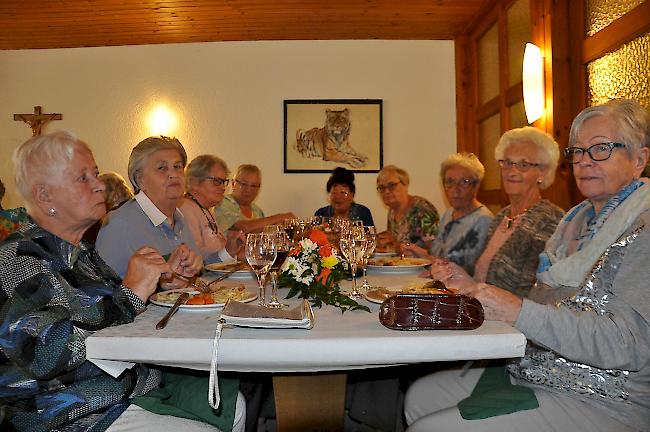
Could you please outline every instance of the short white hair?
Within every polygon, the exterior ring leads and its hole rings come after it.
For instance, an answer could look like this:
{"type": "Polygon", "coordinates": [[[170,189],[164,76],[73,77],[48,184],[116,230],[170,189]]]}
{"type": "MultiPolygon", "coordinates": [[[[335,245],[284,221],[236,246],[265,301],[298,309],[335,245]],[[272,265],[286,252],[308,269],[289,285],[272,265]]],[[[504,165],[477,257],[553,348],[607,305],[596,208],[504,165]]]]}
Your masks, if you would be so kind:
{"type": "Polygon", "coordinates": [[[467,169],[471,172],[475,179],[480,183],[484,179],[485,168],[476,155],[466,152],[462,153],[454,153],[450,155],[441,163],[440,172],[440,176],[443,181],[447,170],[452,167],[457,166],[467,169]]]}
{"type": "Polygon", "coordinates": [[[15,172],[15,183],[20,194],[28,203],[32,203],[31,191],[35,184],[51,184],[56,181],[66,165],[70,162],[79,148],[83,148],[92,154],[92,152],[87,144],[79,139],[71,132],[63,130],[47,134],[34,136],[15,149],[13,156],[13,161],[15,172]]]}
{"type": "Polygon", "coordinates": [[[495,149],[495,160],[502,160],[507,149],[514,144],[532,144],[535,148],[539,160],[531,161],[543,165],[547,170],[543,180],[539,186],[542,190],[547,188],[553,183],[555,176],[560,154],[558,145],[552,136],[534,127],[527,126],[525,127],[512,129],[504,133],[501,137],[495,149]]]}

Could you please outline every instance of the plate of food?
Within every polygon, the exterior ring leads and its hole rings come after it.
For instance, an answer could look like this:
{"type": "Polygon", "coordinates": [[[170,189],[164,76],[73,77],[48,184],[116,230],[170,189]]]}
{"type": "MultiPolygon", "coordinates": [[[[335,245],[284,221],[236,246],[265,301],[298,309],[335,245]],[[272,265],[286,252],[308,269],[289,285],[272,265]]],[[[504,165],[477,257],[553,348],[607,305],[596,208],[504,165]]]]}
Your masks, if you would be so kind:
{"type": "Polygon", "coordinates": [[[235,261],[237,262],[215,263],[209,264],[204,267],[208,271],[216,273],[218,275],[222,275],[227,273],[231,273],[228,279],[251,279],[255,278],[255,274],[251,267],[245,262],[239,261],[235,261]]]}
{"type": "Polygon", "coordinates": [[[371,258],[391,257],[396,256],[397,254],[398,253],[392,250],[380,251],[375,250],[372,255],[371,258]]]}
{"type": "Polygon", "coordinates": [[[368,260],[368,269],[387,273],[394,273],[407,272],[422,269],[431,263],[428,259],[409,257],[391,256],[393,257],[384,257],[372,258],[368,260]]]}
{"type": "Polygon", "coordinates": [[[159,306],[170,307],[174,304],[180,295],[186,292],[190,294],[190,298],[185,304],[180,306],[180,309],[191,310],[206,310],[222,308],[229,299],[235,300],[244,303],[253,301],[257,298],[257,294],[247,290],[243,284],[225,284],[214,287],[211,287],[210,293],[204,293],[191,289],[180,289],[170,290],[154,293],[150,298],[151,303],[159,306]]]}
{"type": "Polygon", "coordinates": [[[450,292],[441,281],[429,281],[423,284],[410,284],[403,288],[390,289],[383,287],[370,288],[365,295],[365,297],[368,301],[376,303],[381,303],[391,296],[399,294],[449,294],[450,292]]]}

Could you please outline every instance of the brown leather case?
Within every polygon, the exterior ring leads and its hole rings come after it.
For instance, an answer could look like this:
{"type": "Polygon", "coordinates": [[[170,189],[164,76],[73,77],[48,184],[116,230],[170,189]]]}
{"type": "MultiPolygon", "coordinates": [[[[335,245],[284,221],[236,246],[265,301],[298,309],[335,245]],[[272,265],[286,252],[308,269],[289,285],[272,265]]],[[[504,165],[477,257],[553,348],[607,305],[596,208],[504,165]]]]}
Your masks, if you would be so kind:
{"type": "Polygon", "coordinates": [[[456,330],[469,330],[478,328],[484,322],[484,314],[482,306],[477,299],[459,294],[398,294],[387,299],[380,305],[379,318],[381,323],[388,328],[396,330],[429,330],[433,329],[456,330]]]}

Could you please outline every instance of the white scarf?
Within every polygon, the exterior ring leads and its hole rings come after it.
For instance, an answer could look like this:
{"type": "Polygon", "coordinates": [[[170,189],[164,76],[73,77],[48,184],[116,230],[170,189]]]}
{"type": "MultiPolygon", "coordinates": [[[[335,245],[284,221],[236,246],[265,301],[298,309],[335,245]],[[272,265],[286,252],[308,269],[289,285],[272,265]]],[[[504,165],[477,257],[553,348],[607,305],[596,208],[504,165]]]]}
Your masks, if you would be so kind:
{"type": "Polygon", "coordinates": [[[578,226],[583,224],[592,205],[584,202],[571,209],[559,224],[555,232],[548,241],[543,254],[550,260],[551,265],[537,275],[538,279],[547,285],[554,286],[562,285],[576,288],[580,286],[595,263],[606,249],[619,239],[638,217],[642,213],[650,208],[650,186],[647,179],[640,179],[644,184],[630,195],[616,208],[612,212],[602,227],[582,249],[567,256],[568,241],[578,226]],[[583,207],[570,220],[566,219],[581,206],[583,207]]]}

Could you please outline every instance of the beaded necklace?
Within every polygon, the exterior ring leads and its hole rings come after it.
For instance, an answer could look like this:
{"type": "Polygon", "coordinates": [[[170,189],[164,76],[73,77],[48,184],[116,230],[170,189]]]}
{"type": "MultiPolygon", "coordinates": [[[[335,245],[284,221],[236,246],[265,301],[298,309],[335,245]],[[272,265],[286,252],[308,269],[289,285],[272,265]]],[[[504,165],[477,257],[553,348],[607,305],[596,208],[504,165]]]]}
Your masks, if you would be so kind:
{"type": "Polygon", "coordinates": [[[206,208],[190,193],[186,193],[185,196],[188,197],[196,203],[202,211],[207,221],[210,228],[215,235],[218,234],[218,227],[215,219],[211,212],[206,208]]]}

